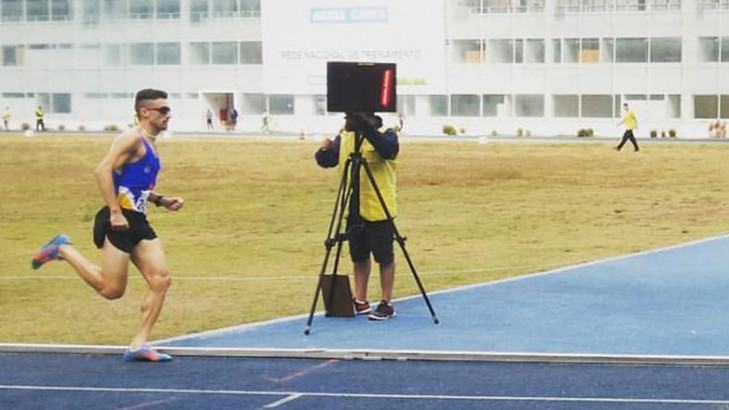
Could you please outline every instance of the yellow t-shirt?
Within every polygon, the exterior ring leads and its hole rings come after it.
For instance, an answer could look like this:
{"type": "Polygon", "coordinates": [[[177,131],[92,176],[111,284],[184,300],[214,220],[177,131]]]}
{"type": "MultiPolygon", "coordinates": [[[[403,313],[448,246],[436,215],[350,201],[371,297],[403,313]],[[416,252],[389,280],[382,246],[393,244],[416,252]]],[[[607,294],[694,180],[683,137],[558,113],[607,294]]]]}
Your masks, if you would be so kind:
{"type": "Polygon", "coordinates": [[[631,130],[637,128],[637,117],[634,111],[632,110],[628,110],[623,119],[626,129],[631,130]]]}

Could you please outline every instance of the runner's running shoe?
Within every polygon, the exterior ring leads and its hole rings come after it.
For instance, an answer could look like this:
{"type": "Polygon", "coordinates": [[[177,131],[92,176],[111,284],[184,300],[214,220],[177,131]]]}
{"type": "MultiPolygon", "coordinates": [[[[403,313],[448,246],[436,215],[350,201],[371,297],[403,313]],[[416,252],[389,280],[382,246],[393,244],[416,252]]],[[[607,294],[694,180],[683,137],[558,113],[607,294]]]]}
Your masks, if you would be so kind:
{"type": "Polygon", "coordinates": [[[135,350],[129,348],[125,351],[123,356],[125,361],[139,361],[162,362],[170,361],[173,359],[170,355],[158,352],[146,345],[145,345],[135,350]]]}
{"type": "Polygon", "coordinates": [[[44,264],[52,260],[60,259],[59,254],[59,247],[64,244],[71,244],[69,237],[63,234],[60,234],[55,237],[40,249],[39,251],[32,260],[32,265],[33,269],[39,269],[44,264]]]}
{"type": "Polygon", "coordinates": [[[390,319],[395,317],[396,315],[393,304],[388,304],[385,300],[381,300],[374,312],[368,316],[370,320],[382,321],[390,319]]]}

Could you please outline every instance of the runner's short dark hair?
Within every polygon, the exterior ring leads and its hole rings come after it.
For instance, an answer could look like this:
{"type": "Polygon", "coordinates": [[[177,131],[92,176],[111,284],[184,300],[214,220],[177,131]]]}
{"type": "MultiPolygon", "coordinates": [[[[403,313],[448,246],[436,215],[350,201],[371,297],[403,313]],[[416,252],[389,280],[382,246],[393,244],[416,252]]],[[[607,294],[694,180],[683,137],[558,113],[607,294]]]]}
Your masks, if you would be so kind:
{"type": "Polygon", "coordinates": [[[138,113],[143,103],[148,100],[163,99],[167,99],[168,95],[165,91],[154,89],[142,89],[136,93],[135,100],[135,111],[138,113]]]}

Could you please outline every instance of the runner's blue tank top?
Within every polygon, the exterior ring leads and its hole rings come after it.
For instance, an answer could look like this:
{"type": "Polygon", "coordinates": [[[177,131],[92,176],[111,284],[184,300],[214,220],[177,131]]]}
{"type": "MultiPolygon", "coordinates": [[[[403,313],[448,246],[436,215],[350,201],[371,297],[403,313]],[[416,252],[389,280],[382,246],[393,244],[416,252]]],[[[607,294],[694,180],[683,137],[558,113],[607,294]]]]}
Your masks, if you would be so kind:
{"type": "Polygon", "coordinates": [[[118,202],[121,208],[142,213],[146,213],[147,208],[146,205],[150,193],[154,188],[161,165],[159,158],[155,155],[154,151],[146,137],[142,134],[142,140],[145,147],[145,155],[136,162],[126,164],[119,169],[114,171],[113,180],[118,202]]]}

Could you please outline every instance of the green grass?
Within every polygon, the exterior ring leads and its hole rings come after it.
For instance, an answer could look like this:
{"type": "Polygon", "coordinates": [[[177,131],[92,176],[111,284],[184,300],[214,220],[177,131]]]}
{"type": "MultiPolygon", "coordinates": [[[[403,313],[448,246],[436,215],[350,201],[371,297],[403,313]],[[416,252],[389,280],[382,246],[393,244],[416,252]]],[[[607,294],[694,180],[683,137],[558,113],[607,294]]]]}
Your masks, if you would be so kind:
{"type": "MultiPolygon", "coordinates": [[[[408,239],[409,250],[429,291],[545,270],[605,257],[679,243],[729,231],[729,167],[725,166],[729,145],[686,143],[646,144],[642,153],[615,152],[606,143],[524,143],[426,142],[404,141],[399,160],[399,229],[408,239]]],[[[152,208],[150,218],[165,246],[174,284],[153,337],[157,338],[308,312],[323,256],[325,237],[336,191],[337,172],[318,168],[313,161],[315,142],[236,139],[180,138],[159,142],[163,165],[158,191],[186,198],[185,208],[176,214],[152,208]]],[[[91,173],[110,145],[110,136],[46,136],[40,137],[0,136],[0,308],[5,318],[0,325],[0,342],[125,343],[135,334],[144,285],[136,270],[131,272],[128,292],[120,301],[105,301],[84,284],[65,263],[50,263],[38,272],[30,269],[30,258],[37,248],[58,232],[68,233],[81,251],[97,262],[100,256],[91,243],[91,219],[102,203],[91,173]]],[[[404,263],[398,265],[396,296],[417,293],[417,288],[404,263]]],[[[379,296],[377,279],[370,284],[372,300],[379,296]]],[[[343,272],[352,269],[345,254],[343,272]]]]}

